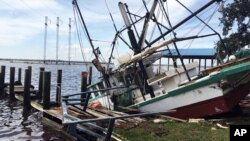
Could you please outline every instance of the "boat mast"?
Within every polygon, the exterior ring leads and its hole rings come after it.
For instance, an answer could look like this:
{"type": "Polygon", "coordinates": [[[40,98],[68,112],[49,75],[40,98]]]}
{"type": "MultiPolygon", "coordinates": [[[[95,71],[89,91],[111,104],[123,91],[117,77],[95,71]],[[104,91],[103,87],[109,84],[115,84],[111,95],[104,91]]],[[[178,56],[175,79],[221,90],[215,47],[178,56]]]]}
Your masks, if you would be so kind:
{"type": "Polygon", "coordinates": [[[98,59],[98,56],[96,52],[95,53],[95,49],[91,38],[87,28],[86,25],[86,24],[81,13],[80,9],[78,5],[77,0],[73,0],[72,4],[75,6],[76,6],[77,9],[81,19],[84,29],[86,32],[87,37],[91,46],[93,52],[96,59],[98,59]]]}
{"type": "MultiPolygon", "coordinates": [[[[154,19],[153,20],[157,26],[158,29],[161,35],[163,34],[161,27],[159,26],[159,22],[158,22],[156,17],[154,13],[153,17],[154,19]]],[[[149,11],[146,4],[145,0],[143,0],[143,3],[145,8],[148,13],[149,11]]],[[[176,60],[173,56],[172,59],[175,65],[174,64],[175,69],[177,67],[176,64],[176,60]]],[[[166,47],[167,47],[167,51],[168,50],[170,55],[172,55],[172,53],[169,48],[168,44],[166,47]]],[[[160,68],[161,66],[161,57],[160,59],[160,68]]],[[[165,37],[162,38],[165,40],[165,37]]],[[[160,69],[159,67],[159,71],[160,73],[160,69]]],[[[167,30],[169,30],[168,27],[167,30]]]]}
{"type": "Polygon", "coordinates": [[[48,22],[48,18],[49,17],[45,16],[45,28],[44,41],[44,57],[43,55],[44,59],[43,62],[44,60],[44,65],[46,62],[46,52],[47,38],[47,32],[48,22]]]}
{"type": "Polygon", "coordinates": [[[74,7],[75,5],[80,16],[84,29],[86,33],[87,37],[92,49],[93,53],[95,57],[95,58],[92,62],[102,74],[105,82],[107,86],[107,87],[111,87],[111,85],[108,79],[107,73],[106,75],[104,68],[100,65],[100,63],[98,57],[98,55],[96,51],[89,33],[85,22],[81,13],[80,9],[78,5],[77,0],[73,0],[72,3],[74,7]]]}
{"type": "MultiPolygon", "coordinates": [[[[134,51],[135,55],[140,53],[142,48],[141,47],[143,44],[145,40],[145,36],[148,26],[149,18],[150,20],[152,16],[156,7],[158,0],[155,0],[151,10],[150,13],[147,13],[148,17],[146,17],[146,19],[144,23],[143,30],[141,34],[141,36],[139,40],[139,43],[137,43],[133,30],[131,28],[131,24],[129,20],[127,13],[126,15],[125,5],[123,3],[119,2],[119,6],[123,19],[128,30],[128,35],[132,46],[134,51]]],[[[152,87],[148,85],[147,81],[148,77],[148,75],[146,71],[143,63],[142,60],[139,60],[138,62],[141,70],[143,74],[143,81],[145,82],[145,86],[149,93],[151,97],[155,97],[155,95],[152,87]]]]}
{"type": "Polygon", "coordinates": [[[146,35],[148,28],[150,19],[154,16],[154,12],[156,8],[158,1],[159,0],[154,0],[154,2],[150,11],[149,13],[149,10],[146,14],[144,23],[142,32],[139,40],[138,45],[140,48],[141,50],[143,47],[143,45],[145,41],[146,35]]]}

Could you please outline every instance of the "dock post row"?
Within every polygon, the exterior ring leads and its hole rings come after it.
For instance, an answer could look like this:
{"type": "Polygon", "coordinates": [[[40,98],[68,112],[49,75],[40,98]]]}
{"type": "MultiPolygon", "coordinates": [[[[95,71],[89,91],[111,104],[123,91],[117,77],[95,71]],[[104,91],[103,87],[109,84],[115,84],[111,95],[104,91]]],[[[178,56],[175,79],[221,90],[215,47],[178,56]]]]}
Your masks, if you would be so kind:
{"type": "MultiPolygon", "coordinates": [[[[50,109],[51,106],[60,106],[61,100],[62,75],[62,71],[61,69],[57,71],[57,78],[56,97],[55,104],[50,104],[52,103],[50,99],[51,79],[51,72],[47,71],[46,72],[44,67],[40,68],[38,89],[37,91],[33,90],[33,87],[31,83],[32,77],[32,68],[30,65],[24,72],[24,85],[22,85],[22,70],[23,69],[19,68],[18,69],[17,81],[15,81],[15,67],[10,67],[9,79],[9,83],[5,83],[6,67],[7,66],[2,65],[0,69],[0,96],[2,96],[7,92],[9,95],[9,100],[12,101],[16,100],[15,95],[16,91],[19,91],[18,93],[23,93],[22,98],[23,96],[23,109],[26,110],[31,109],[31,100],[35,100],[34,99],[42,101],[42,105],[43,109],[50,109]],[[35,93],[35,95],[31,95],[31,93],[35,93]],[[20,92],[19,89],[24,89],[20,92]],[[14,90],[17,88],[18,90],[14,90]],[[9,89],[4,89],[7,88],[9,89]]],[[[86,91],[87,85],[87,76],[86,77],[82,78],[83,82],[81,88],[81,90],[86,91]]]]}

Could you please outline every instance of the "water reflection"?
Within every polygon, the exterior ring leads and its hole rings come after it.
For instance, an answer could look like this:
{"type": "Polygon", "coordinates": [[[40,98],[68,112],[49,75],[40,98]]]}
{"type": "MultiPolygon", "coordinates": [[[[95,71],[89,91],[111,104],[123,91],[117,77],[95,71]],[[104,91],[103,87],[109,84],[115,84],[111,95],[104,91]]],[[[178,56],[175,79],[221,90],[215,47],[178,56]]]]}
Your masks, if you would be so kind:
{"type": "Polygon", "coordinates": [[[3,98],[0,98],[0,140],[7,141],[31,141],[29,140],[36,141],[58,141],[62,140],[67,141],[73,140],[67,136],[60,130],[46,124],[44,124],[44,122],[42,118],[42,113],[35,111],[27,111],[23,112],[22,105],[22,103],[18,101],[9,103],[8,100],[4,100],[3,98]]]}

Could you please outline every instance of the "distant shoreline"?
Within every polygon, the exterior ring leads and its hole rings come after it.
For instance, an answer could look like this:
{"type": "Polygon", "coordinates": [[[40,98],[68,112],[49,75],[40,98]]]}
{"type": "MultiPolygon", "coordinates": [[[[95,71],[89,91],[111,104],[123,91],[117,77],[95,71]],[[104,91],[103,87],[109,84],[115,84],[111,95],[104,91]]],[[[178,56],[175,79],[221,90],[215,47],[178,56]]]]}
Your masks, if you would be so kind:
{"type": "MultiPolygon", "coordinates": [[[[59,65],[65,64],[65,65],[67,64],[74,65],[89,64],[93,62],[89,61],[75,61],[61,60],[47,59],[49,60],[37,59],[21,59],[5,58],[0,58],[0,61],[6,61],[12,63],[20,63],[35,64],[61,64],[59,65]]],[[[109,63],[104,62],[101,62],[101,64],[107,64],[109,63]]]]}

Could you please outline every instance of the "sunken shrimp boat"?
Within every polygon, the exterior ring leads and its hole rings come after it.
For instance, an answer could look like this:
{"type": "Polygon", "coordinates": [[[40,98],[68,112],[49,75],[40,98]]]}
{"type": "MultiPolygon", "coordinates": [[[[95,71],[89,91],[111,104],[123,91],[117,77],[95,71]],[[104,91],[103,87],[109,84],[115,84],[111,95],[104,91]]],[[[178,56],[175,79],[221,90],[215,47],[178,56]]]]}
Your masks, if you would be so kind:
{"type": "MultiPolygon", "coordinates": [[[[112,58],[114,64],[103,67],[98,59],[98,55],[90,37],[83,18],[81,20],[84,26],[84,29],[88,36],[92,48],[96,58],[92,61],[96,68],[103,74],[97,83],[88,86],[88,90],[89,98],[88,105],[95,108],[104,107],[110,110],[122,110],[135,109],[141,112],[166,112],[172,110],[176,112],[167,113],[170,116],[183,119],[204,117],[223,113],[231,111],[238,103],[250,93],[250,58],[246,56],[243,58],[233,56],[235,58],[224,63],[221,58],[217,55],[218,65],[214,67],[200,71],[198,69],[199,64],[197,62],[185,63],[179,50],[176,43],[184,41],[213,36],[217,36],[221,39],[220,35],[207,23],[197,16],[201,11],[214,4],[219,4],[220,0],[211,0],[203,6],[194,12],[190,10],[177,0],[184,8],[188,10],[191,14],[176,25],[172,26],[164,6],[165,0],[154,0],[150,10],[143,0],[143,3],[146,9],[146,14],[140,17],[130,12],[127,5],[121,2],[118,5],[122,15],[125,25],[121,30],[117,30],[115,23],[116,34],[113,42],[111,54],[108,63],[111,64],[112,58]],[[178,38],[175,32],[176,29],[192,18],[196,18],[213,32],[213,34],[197,35],[186,37],[178,38]],[[173,59],[173,68],[169,70],[162,70],[161,73],[156,73],[153,68],[155,63],[163,58],[162,51],[167,51],[169,55],[173,55],[172,49],[169,49],[169,45],[172,45],[177,54],[177,58],[173,59]],[[133,54],[126,53],[117,57],[113,57],[113,52],[117,39],[121,39],[133,52],[133,54]],[[158,27],[160,35],[150,42],[146,37],[150,22],[152,22],[158,27]],[[168,24],[167,29],[160,30],[166,26],[157,20],[155,9],[160,9],[163,15],[165,14],[167,20],[164,24],[168,24]],[[119,35],[125,31],[127,31],[129,43],[119,35]],[[136,26],[143,27],[139,36],[136,26]],[[178,58],[181,63],[178,67],[175,63],[178,58]],[[167,39],[167,34],[172,34],[172,39],[167,39]],[[137,24],[143,19],[143,24],[137,24]],[[137,16],[134,20],[130,16],[137,16]],[[155,44],[160,41],[162,42],[157,45],[155,44]],[[135,30],[137,34],[137,37],[134,32],[135,30]]],[[[111,20],[113,18],[110,12],[111,20]]],[[[81,15],[79,8],[78,13],[81,15]]],[[[227,54],[228,56],[233,54],[227,54]]]]}

